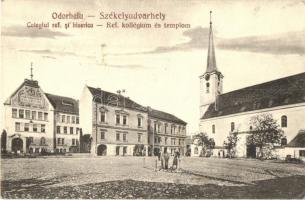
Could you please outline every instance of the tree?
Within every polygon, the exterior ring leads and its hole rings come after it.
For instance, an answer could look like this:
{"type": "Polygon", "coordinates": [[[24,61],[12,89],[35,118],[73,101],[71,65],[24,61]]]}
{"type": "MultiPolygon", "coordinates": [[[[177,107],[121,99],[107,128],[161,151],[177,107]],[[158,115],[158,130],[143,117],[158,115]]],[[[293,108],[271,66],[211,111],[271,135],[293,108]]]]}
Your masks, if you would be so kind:
{"type": "Polygon", "coordinates": [[[209,156],[210,151],[215,148],[215,142],[213,138],[209,138],[207,134],[202,132],[194,136],[194,140],[196,140],[198,145],[201,146],[202,146],[202,152],[203,156],[209,156]]]}
{"type": "Polygon", "coordinates": [[[227,136],[227,140],[225,141],[224,142],[224,146],[228,151],[230,158],[234,157],[235,155],[235,148],[239,139],[237,135],[237,132],[230,132],[229,136],[227,136]]]}
{"type": "Polygon", "coordinates": [[[262,158],[264,157],[263,147],[269,145],[280,144],[281,140],[283,137],[283,132],[276,120],[274,119],[273,118],[271,114],[262,114],[252,117],[250,121],[250,126],[252,126],[252,130],[251,133],[252,134],[247,137],[247,144],[254,145],[258,147],[259,147],[259,157],[262,158]]]}

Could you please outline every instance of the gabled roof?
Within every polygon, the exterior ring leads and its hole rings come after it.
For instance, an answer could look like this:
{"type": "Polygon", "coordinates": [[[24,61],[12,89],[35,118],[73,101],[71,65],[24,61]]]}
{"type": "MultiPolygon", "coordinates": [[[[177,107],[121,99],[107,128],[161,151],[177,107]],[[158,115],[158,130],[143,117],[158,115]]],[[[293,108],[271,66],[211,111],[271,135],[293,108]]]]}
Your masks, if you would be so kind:
{"type": "Polygon", "coordinates": [[[78,115],[79,113],[79,105],[78,101],[72,98],[68,97],[60,96],[47,93],[45,93],[46,96],[55,109],[55,110],[59,112],[73,114],[78,115]]]}
{"type": "MultiPolygon", "coordinates": [[[[183,124],[185,125],[188,124],[175,116],[171,114],[161,111],[145,107],[137,103],[129,98],[125,98],[125,108],[134,109],[132,110],[137,110],[148,113],[148,116],[168,121],[183,124]]],[[[124,105],[124,98],[121,96],[117,94],[106,91],[99,88],[95,88],[88,86],[87,86],[92,95],[97,97],[96,99],[95,100],[100,103],[101,101],[99,97],[98,99],[99,96],[103,96],[102,97],[103,104],[107,104],[109,105],[123,107],[124,105]]]]}
{"type": "Polygon", "coordinates": [[[217,97],[216,104],[217,110],[215,110],[215,103],[210,104],[207,110],[204,114],[201,119],[207,119],[227,115],[262,109],[293,104],[305,102],[305,73],[301,73],[296,75],[291,76],[252,86],[237,90],[222,94],[217,97]]]}
{"type": "Polygon", "coordinates": [[[5,102],[4,104],[7,105],[11,104],[10,103],[11,96],[12,98],[22,87],[27,86],[33,87],[36,88],[40,88],[39,84],[38,86],[38,81],[34,80],[24,79],[24,81],[14,92],[5,102]]]}
{"type": "Polygon", "coordinates": [[[186,125],[187,123],[175,116],[171,114],[161,111],[149,108],[148,111],[148,116],[151,117],[164,120],[167,121],[176,123],[186,125]]]}
{"type": "MultiPolygon", "coordinates": [[[[95,88],[87,86],[92,95],[95,96],[99,97],[101,94],[102,98],[103,104],[107,104],[109,105],[123,107],[127,108],[144,112],[147,112],[147,108],[137,103],[129,98],[125,97],[125,98],[121,95],[102,90],[99,88],[95,88]]],[[[101,102],[100,98],[96,98],[96,101],[100,103],[101,102]]]]}
{"type": "Polygon", "coordinates": [[[300,130],[299,132],[294,139],[291,140],[287,145],[287,147],[305,147],[305,130],[300,130]]]}

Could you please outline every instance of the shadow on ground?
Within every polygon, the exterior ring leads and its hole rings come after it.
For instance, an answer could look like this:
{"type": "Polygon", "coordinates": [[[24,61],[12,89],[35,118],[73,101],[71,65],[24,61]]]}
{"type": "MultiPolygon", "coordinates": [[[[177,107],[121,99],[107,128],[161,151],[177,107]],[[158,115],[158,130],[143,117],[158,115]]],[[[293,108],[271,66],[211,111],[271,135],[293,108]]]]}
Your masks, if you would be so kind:
{"type": "Polygon", "coordinates": [[[290,176],[254,182],[252,185],[240,186],[222,186],[210,184],[204,185],[197,185],[179,184],[165,183],[147,182],[131,180],[125,180],[104,182],[80,185],[76,186],[54,187],[48,187],[60,181],[56,179],[48,180],[27,179],[16,181],[2,181],[1,188],[1,197],[6,198],[60,198],[64,199],[69,198],[150,198],[154,199],[165,198],[278,198],[304,198],[305,194],[305,176],[290,176]]]}

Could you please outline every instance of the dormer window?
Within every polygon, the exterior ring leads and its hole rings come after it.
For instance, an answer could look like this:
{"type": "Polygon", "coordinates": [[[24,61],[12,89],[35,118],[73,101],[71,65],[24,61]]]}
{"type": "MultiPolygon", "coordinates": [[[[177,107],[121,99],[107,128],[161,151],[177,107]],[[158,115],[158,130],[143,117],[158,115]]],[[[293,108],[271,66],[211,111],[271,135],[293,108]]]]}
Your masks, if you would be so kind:
{"type": "Polygon", "coordinates": [[[62,103],[63,105],[72,106],[73,106],[73,103],[69,102],[63,100],[62,103]]]}

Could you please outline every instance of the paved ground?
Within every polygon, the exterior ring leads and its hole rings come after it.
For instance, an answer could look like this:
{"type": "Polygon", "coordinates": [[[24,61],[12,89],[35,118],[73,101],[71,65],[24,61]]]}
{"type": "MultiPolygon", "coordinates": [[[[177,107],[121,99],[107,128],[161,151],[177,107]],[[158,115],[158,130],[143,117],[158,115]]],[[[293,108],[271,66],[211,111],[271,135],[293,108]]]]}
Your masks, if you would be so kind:
{"type": "Polygon", "coordinates": [[[305,197],[305,165],[277,163],[268,161],[246,160],[236,160],[205,158],[183,158],[181,162],[181,168],[180,172],[162,171],[154,171],[155,162],[155,158],[148,158],[134,157],[109,157],[87,158],[60,158],[6,159],[1,160],[1,173],[2,177],[1,192],[2,197],[7,198],[301,198],[305,197]]]}

